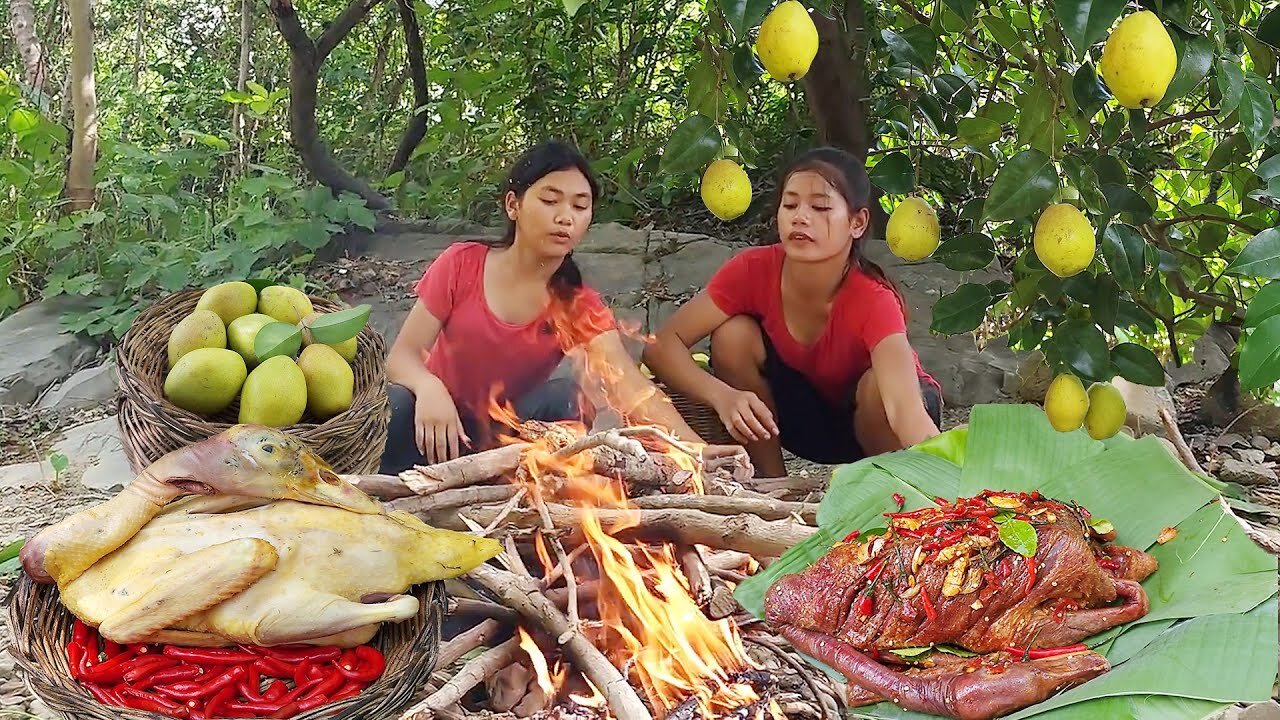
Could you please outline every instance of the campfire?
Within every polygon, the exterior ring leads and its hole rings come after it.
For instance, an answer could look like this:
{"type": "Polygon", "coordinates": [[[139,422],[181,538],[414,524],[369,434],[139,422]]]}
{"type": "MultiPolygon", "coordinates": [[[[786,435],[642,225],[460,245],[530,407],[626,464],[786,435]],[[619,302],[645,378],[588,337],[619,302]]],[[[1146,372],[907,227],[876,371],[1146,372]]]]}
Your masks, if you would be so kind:
{"type": "Polygon", "coordinates": [[[487,714],[515,717],[748,720],[789,717],[829,717],[838,707],[837,694],[731,599],[734,583],[813,532],[815,505],[788,501],[743,486],[745,468],[731,462],[701,464],[699,452],[655,427],[629,427],[590,434],[578,423],[517,423],[509,410],[494,403],[492,413],[513,431],[498,449],[407,472],[401,476],[415,495],[391,501],[390,506],[418,514],[431,524],[503,539],[508,551],[498,558],[506,568],[484,564],[450,587],[452,618],[465,618],[464,630],[444,639],[428,697],[402,715],[402,720],[487,714]]]}

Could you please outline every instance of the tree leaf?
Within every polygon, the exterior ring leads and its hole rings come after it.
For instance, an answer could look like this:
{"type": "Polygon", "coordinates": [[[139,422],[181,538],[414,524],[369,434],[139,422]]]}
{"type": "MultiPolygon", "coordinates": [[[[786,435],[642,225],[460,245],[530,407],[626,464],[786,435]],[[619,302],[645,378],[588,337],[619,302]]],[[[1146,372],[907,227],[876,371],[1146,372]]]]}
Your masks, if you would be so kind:
{"type": "Polygon", "coordinates": [[[878,187],[887,194],[907,194],[916,188],[915,170],[909,158],[902,152],[893,152],[884,156],[868,172],[869,179],[878,187]]]}
{"type": "Polygon", "coordinates": [[[1213,172],[1225,169],[1241,156],[1249,152],[1248,140],[1243,134],[1237,132],[1229,136],[1215,147],[1206,163],[1206,170],[1213,172]]]}
{"type": "Polygon", "coordinates": [[[1242,389],[1255,390],[1272,385],[1280,379],[1280,315],[1275,315],[1264,321],[1244,338],[1241,344],[1239,363],[1239,378],[1242,389]]]}
{"type": "Polygon", "coordinates": [[[673,131],[661,157],[659,168],[662,173],[682,174],[695,172],[713,160],[722,145],[722,138],[719,130],[711,119],[703,115],[695,113],[686,119],[673,131]]]}
{"type": "Polygon", "coordinates": [[[1113,332],[1118,322],[1120,288],[1114,279],[1107,275],[1102,275],[1097,278],[1093,292],[1089,301],[1090,313],[1097,324],[1107,333],[1113,332]]]}
{"type": "Polygon", "coordinates": [[[721,119],[728,102],[720,87],[720,76],[713,64],[703,57],[690,67],[687,76],[686,96],[690,107],[694,112],[712,118],[721,119]]]}
{"type": "Polygon", "coordinates": [[[1053,344],[1054,356],[1075,374],[1084,380],[1095,381],[1103,379],[1110,368],[1110,354],[1105,338],[1092,322],[1081,320],[1069,320],[1060,324],[1054,329],[1053,344]]]}
{"type": "Polygon", "coordinates": [[[1265,320],[1275,315],[1280,315],[1280,282],[1271,282],[1263,286],[1250,300],[1246,312],[1244,327],[1249,328],[1257,327],[1265,320]]]}
{"type": "Polygon", "coordinates": [[[1125,4],[1124,0],[1054,0],[1054,7],[1063,31],[1073,46],[1076,58],[1083,57],[1088,49],[1103,38],[1123,12],[1125,4]]]}
{"type": "Polygon", "coordinates": [[[1164,369],[1158,359],[1151,350],[1135,343],[1120,343],[1111,349],[1111,359],[1123,378],[1133,383],[1155,387],[1163,386],[1165,381],[1164,369]]]}
{"type": "Polygon", "coordinates": [[[1018,47],[1022,44],[1018,33],[1007,20],[998,16],[989,14],[982,17],[982,23],[995,41],[1008,52],[1016,54],[1018,47]]]}
{"type": "Polygon", "coordinates": [[[1075,73],[1071,86],[1073,98],[1082,115],[1085,120],[1091,120],[1105,105],[1111,94],[1097,77],[1095,69],[1091,63],[1085,61],[1075,73]]]}
{"type": "Polygon", "coordinates": [[[945,5],[951,9],[957,16],[963,19],[968,20],[975,16],[978,4],[978,0],[943,0],[945,5]]]}
{"type": "Polygon", "coordinates": [[[1119,302],[1118,320],[1117,325],[1124,328],[1135,327],[1144,333],[1152,334],[1157,331],[1157,326],[1153,318],[1144,310],[1131,301],[1123,299],[1119,302]]]}
{"type": "Polygon", "coordinates": [[[245,282],[253,287],[259,294],[264,288],[278,284],[276,281],[268,278],[250,278],[245,280],[245,282]]]}
{"type": "Polygon", "coordinates": [[[575,17],[579,9],[586,4],[587,0],[561,0],[566,14],[570,18],[575,17]]]}
{"type": "Polygon", "coordinates": [[[1020,152],[1001,168],[993,183],[984,208],[984,218],[988,220],[1012,220],[1028,216],[1050,201],[1059,184],[1059,179],[1052,161],[1045,153],[1033,149],[1020,152]]]}
{"type": "Polygon", "coordinates": [[[1246,82],[1238,111],[1241,126],[1252,148],[1256,149],[1262,145],[1273,124],[1276,104],[1265,82],[1250,76],[1246,82]]]}
{"type": "Polygon", "coordinates": [[[256,335],[254,345],[254,354],[260,363],[273,356],[280,355],[295,357],[301,345],[302,337],[302,328],[291,323],[277,321],[264,325],[256,335]]]}
{"type": "Polygon", "coordinates": [[[356,307],[340,311],[323,314],[312,321],[308,327],[315,342],[326,344],[337,344],[356,336],[366,326],[371,310],[371,305],[363,304],[356,307]]]}
{"type": "Polygon", "coordinates": [[[881,36],[893,57],[897,60],[920,70],[926,74],[931,73],[937,55],[937,39],[928,26],[916,24],[900,33],[888,28],[881,30],[881,36]]]}
{"type": "Polygon", "coordinates": [[[1254,236],[1229,265],[1225,272],[1233,275],[1261,277],[1271,279],[1280,279],[1280,228],[1270,228],[1254,236]]]}
{"type": "Polygon", "coordinates": [[[972,331],[981,323],[992,300],[990,289],[985,285],[973,283],[964,283],[953,292],[939,298],[933,309],[933,319],[930,326],[931,331],[943,334],[955,334],[972,331]]]}
{"type": "Polygon", "coordinates": [[[1120,287],[1131,290],[1139,288],[1146,278],[1145,251],[1146,247],[1145,240],[1134,227],[1124,224],[1112,223],[1104,230],[1102,240],[1102,252],[1108,268],[1120,287]]]}
{"type": "MultiPolygon", "coordinates": [[[[1161,106],[1167,107],[1175,100],[1185,95],[1201,83],[1208,74],[1213,64],[1215,49],[1212,40],[1203,36],[1196,36],[1177,48],[1178,64],[1176,72],[1160,102],[1161,106]]],[[[1175,44],[1182,36],[1175,34],[1175,44]]]]}
{"type": "Polygon", "coordinates": [[[979,148],[990,146],[1001,138],[1002,132],[1001,126],[996,122],[984,117],[966,117],[959,120],[957,124],[957,132],[959,139],[967,145],[979,148]]]}
{"type": "Polygon", "coordinates": [[[760,24],[768,13],[772,5],[772,0],[718,0],[727,22],[737,38],[742,39],[747,38],[750,30],[760,24]]]}
{"type": "Polygon", "coordinates": [[[1025,557],[1034,557],[1038,546],[1038,541],[1035,529],[1028,521],[1017,519],[1011,519],[999,525],[999,538],[1003,544],[1012,550],[1025,557]]]}
{"type": "Polygon", "coordinates": [[[932,84],[939,100],[955,108],[958,114],[965,115],[973,109],[974,99],[974,89],[970,81],[955,74],[947,73],[935,77],[932,84]]]}
{"type": "Polygon", "coordinates": [[[1239,65],[1224,58],[1217,61],[1217,68],[1216,77],[1222,97],[1220,108],[1221,115],[1225,116],[1230,114],[1238,108],[1243,95],[1245,83],[1244,69],[1239,65]]]}
{"type": "Polygon", "coordinates": [[[1257,38],[1271,46],[1280,49],[1280,5],[1275,5],[1260,21],[1257,30],[1257,38]]]}
{"type": "Polygon", "coordinates": [[[982,269],[991,263],[995,256],[994,241],[983,233],[967,233],[949,239],[942,243],[933,256],[946,267],[954,271],[969,271],[982,269]]]}
{"type": "Polygon", "coordinates": [[[1269,181],[1280,176],[1280,153],[1259,164],[1256,175],[1264,180],[1269,181]]]}
{"type": "Polygon", "coordinates": [[[1148,201],[1127,185],[1104,183],[1100,188],[1107,201],[1112,212],[1116,214],[1128,214],[1133,221],[1140,223],[1144,222],[1152,216],[1153,211],[1148,201]]]}

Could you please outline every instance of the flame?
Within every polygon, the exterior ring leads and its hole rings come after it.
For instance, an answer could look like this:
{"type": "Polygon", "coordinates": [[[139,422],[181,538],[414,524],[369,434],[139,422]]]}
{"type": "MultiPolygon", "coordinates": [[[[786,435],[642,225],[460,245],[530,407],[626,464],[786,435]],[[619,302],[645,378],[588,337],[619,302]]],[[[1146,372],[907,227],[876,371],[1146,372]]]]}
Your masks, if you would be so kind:
{"type": "Polygon", "coordinates": [[[518,627],[519,645],[528,655],[533,667],[538,685],[548,698],[554,697],[565,680],[566,672],[557,662],[556,673],[549,672],[546,658],[531,636],[527,633],[523,627],[518,627]]]}

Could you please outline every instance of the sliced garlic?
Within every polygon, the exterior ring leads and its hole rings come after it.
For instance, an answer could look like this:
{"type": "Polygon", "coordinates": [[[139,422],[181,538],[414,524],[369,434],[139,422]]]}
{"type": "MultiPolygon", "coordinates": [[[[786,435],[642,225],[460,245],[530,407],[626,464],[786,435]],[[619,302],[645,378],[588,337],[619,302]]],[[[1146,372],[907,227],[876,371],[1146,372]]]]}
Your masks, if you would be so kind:
{"type": "Polygon", "coordinates": [[[964,556],[959,556],[952,564],[945,575],[941,593],[945,597],[954,597],[960,592],[968,566],[968,558],[964,556]]]}

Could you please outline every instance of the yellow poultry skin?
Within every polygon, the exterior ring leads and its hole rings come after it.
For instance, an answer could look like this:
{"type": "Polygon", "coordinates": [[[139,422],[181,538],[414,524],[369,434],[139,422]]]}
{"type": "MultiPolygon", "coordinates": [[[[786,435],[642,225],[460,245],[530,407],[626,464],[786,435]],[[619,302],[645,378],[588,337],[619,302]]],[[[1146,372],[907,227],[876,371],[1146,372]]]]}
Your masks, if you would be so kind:
{"type": "Polygon", "coordinates": [[[402,594],[414,584],[460,576],[502,551],[498,541],[430,527],[411,514],[389,511],[345,480],[297,440],[273,428],[239,424],[214,437],[169,453],[152,464],[113,498],[44,529],[22,548],[23,567],[37,582],[56,583],[67,608],[106,637],[120,643],[151,642],[198,646],[305,643],[349,647],[367,642],[382,623],[409,619],[419,611],[417,598],[402,594]]]}

